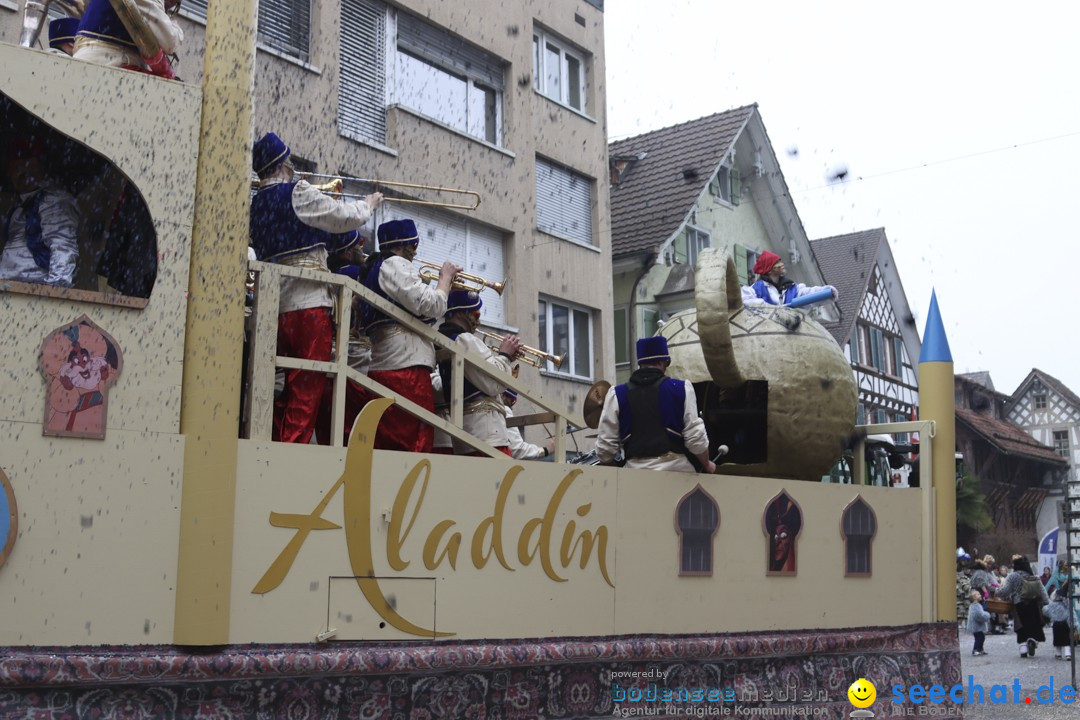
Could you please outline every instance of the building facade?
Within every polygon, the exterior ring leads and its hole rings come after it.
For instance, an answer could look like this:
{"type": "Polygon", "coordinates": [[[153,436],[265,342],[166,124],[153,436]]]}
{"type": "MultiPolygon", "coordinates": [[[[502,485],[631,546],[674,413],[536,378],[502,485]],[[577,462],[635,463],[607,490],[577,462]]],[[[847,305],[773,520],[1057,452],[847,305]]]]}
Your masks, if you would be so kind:
{"type": "Polygon", "coordinates": [[[969,471],[979,479],[993,525],[991,529],[977,535],[958,536],[958,541],[965,547],[973,546],[1004,560],[1018,552],[1033,557],[1037,550],[1038,541],[1063,498],[1063,484],[1068,465],[1065,459],[1052,448],[1034,439],[1019,426],[1008,419],[1010,397],[995,390],[987,372],[955,376],[954,386],[956,406],[956,445],[969,471]]]}
{"type": "MultiPolygon", "coordinates": [[[[262,0],[259,5],[254,138],[272,130],[290,145],[298,170],[474,190],[482,199],[475,211],[396,204],[384,204],[369,227],[400,217],[415,218],[421,234],[419,258],[435,262],[452,259],[470,273],[494,281],[509,280],[503,297],[484,292],[485,324],[496,333],[518,332],[524,344],[567,357],[559,370],[549,363],[536,380],[543,397],[578,409],[591,382],[613,375],[609,210],[608,206],[603,4],[597,0],[547,0],[508,4],[484,0],[463,5],[433,0],[408,0],[391,4],[376,0],[262,0]]],[[[186,0],[179,19],[186,36],[175,68],[186,83],[201,83],[207,0],[186,0]]],[[[0,41],[18,42],[20,4],[0,2],[0,41]]],[[[384,186],[383,193],[429,199],[458,198],[384,186]]],[[[366,194],[374,185],[350,182],[345,191],[366,194]]],[[[163,118],[163,142],[168,138],[168,122],[163,118]]]]}
{"type": "MultiPolygon", "coordinates": [[[[1038,442],[1050,447],[1068,463],[1067,481],[1076,482],[1080,465],[1080,398],[1059,380],[1035,367],[1020,384],[1009,399],[1006,416],[1009,420],[1022,428],[1038,442]]],[[[1065,500],[1064,496],[1054,493],[1051,502],[1044,507],[1038,519],[1038,529],[1040,537],[1055,527],[1064,527],[1062,511],[1065,500]]],[[[1060,533],[1063,551],[1065,533],[1060,533]]]]}
{"type": "Polygon", "coordinates": [[[850,359],[859,391],[857,424],[906,422],[916,418],[918,411],[918,360],[921,350],[921,343],[884,228],[870,230],[815,240],[811,244],[826,281],[838,289],[839,321],[826,326],[850,359]]]}
{"type": "MultiPolygon", "coordinates": [[[[610,149],[615,360],[620,383],[633,371],[635,340],[655,334],[659,325],[674,313],[694,306],[694,268],[699,252],[706,247],[726,247],[736,262],[740,283],[748,285],[754,263],[762,251],[769,250],[781,255],[791,279],[813,286],[825,283],[785,182],[756,104],[720,113],[612,143],[610,149]]],[[[834,303],[820,304],[813,312],[823,321],[835,321],[838,314],[834,303]]]]}

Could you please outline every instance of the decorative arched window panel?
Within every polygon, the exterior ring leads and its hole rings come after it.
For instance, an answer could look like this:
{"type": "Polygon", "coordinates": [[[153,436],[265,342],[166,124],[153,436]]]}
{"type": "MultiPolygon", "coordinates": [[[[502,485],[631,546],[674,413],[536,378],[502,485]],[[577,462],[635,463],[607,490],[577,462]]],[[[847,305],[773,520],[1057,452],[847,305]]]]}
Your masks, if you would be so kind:
{"type": "Polygon", "coordinates": [[[695,489],[683,497],[678,504],[676,514],[676,530],[680,537],[680,576],[711,576],[713,572],[713,539],[719,527],[720,517],[718,506],[714,499],[699,485],[695,489]]]}
{"type": "Polygon", "coordinates": [[[872,544],[876,531],[876,516],[872,508],[858,495],[854,500],[849,503],[842,513],[841,534],[845,541],[845,577],[868,577],[872,575],[872,544]]]}
{"type": "Polygon", "coordinates": [[[766,507],[763,519],[763,531],[766,536],[768,549],[767,562],[767,575],[788,575],[793,576],[797,574],[797,540],[802,528],[802,514],[798,504],[783,490],[770,501],[766,507]]]}

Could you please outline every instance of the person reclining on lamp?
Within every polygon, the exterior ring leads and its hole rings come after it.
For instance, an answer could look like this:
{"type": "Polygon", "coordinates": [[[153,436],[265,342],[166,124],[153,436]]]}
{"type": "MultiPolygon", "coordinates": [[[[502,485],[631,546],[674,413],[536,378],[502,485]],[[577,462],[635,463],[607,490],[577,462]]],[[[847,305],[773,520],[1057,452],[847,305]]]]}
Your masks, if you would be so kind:
{"type": "Polygon", "coordinates": [[[779,256],[769,251],[764,251],[758,259],[753,268],[753,272],[760,278],[750,286],[742,288],[742,300],[744,305],[789,305],[793,299],[824,290],[831,291],[833,300],[838,299],[838,292],[832,285],[820,286],[809,286],[791,281],[784,277],[786,269],[779,256]]]}

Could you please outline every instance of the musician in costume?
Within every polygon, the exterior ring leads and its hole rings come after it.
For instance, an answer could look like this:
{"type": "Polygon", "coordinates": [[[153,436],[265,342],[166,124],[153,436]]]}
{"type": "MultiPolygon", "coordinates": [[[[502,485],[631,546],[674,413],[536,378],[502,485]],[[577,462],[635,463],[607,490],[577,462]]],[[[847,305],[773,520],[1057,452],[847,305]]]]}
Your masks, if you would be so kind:
{"type": "Polygon", "coordinates": [[[174,77],[171,64],[166,56],[173,54],[184,39],[183,31],[172,16],[179,7],[179,0],[89,0],[78,27],[74,57],[88,62],[136,70],[168,78],[174,77]]]}
{"type": "MultiPolygon", "coordinates": [[[[288,146],[273,133],[268,133],[255,144],[253,151],[253,168],[260,178],[258,191],[252,200],[250,215],[250,243],[260,260],[329,273],[327,255],[354,246],[360,237],[359,231],[382,201],[382,194],[376,193],[358,201],[332,199],[305,181],[295,179],[288,146]]],[[[333,297],[327,283],[283,276],[281,283],[277,351],[279,355],[322,361],[330,361],[333,333],[333,297]]],[[[310,443],[327,384],[323,373],[290,369],[285,372],[284,389],[275,402],[273,437],[274,441],[310,443]]],[[[330,438],[319,439],[327,445],[330,438]]]]}
{"type": "MultiPolygon", "coordinates": [[[[481,371],[470,364],[466,364],[463,386],[463,430],[510,456],[511,454],[507,437],[505,410],[500,397],[507,388],[500,380],[481,371]]],[[[465,349],[483,356],[488,364],[510,375],[516,354],[522,346],[516,335],[508,335],[501,342],[497,350],[492,350],[474,332],[480,325],[482,303],[479,294],[470,290],[454,290],[450,293],[444,321],[438,330],[465,349]]],[[[440,358],[439,368],[443,389],[451,387],[451,357],[440,358]]],[[[455,455],[482,455],[463,443],[455,442],[455,455]]]]}
{"type": "MultiPolygon", "coordinates": [[[[515,459],[545,459],[553,452],[554,438],[549,438],[543,447],[529,442],[524,439],[518,427],[508,427],[506,429],[508,444],[511,456],[515,459]]],[[[517,392],[508,387],[503,393],[502,398],[504,408],[505,420],[514,417],[513,408],[519,398],[517,392]]]]}
{"type": "Polygon", "coordinates": [[[639,367],[631,376],[628,382],[611,388],[605,397],[595,449],[601,464],[612,464],[618,449],[622,448],[628,468],[713,473],[717,468],[708,456],[709,440],[704,424],[698,414],[695,392],[690,382],[665,376],[666,369],[671,363],[666,338],[657,336],[639,339],[636,346],[639,367]]]}
{"type": "Polygon", "coordinates": [[[80,19],[71,17],[53,19],[49,24],[49,45],[52,52],[72,56],[74,52],[74,45],[80,19]]]}
{"type": "Polygon", "coordinates": [[[15,139],[8,148],[7,177],[19,198],[0,220],[0,279],[68,287],[72,286],[78,258],[78,239],[79,213],[73,197],[48,175],[45,144],[37,138],[25,136],[15,139]]]}
{"type": "MultiPolygon", "coordinates": [[[[364,286],[420,320],[432,324],[445,312],[454,277],[462,268],[448,260],[442,265],[438,282],[434,288],[424,283],[413,263],[419,244],[419,234],[413,220],[403,219],[381,224],[376,232],[380,250],[367,259],[361,271],[361,281],[364,286]]],[[[369,377],[434,413],[434,398],[430,374],[435,366],[435,351],[432,342],[409,329],[370,304],[363,303],[361,309],[363,326],[372,344],[369,377]]],[[[433,439],[433,427],[399,408],[391,407],[382,417],[375,438],[374,448],[422,452],[431,452],[433,439]]],[[[352,418],[346,417],[346,423],[351,426],[352,418]]]]}
{"type": "Polygon", "coordinates": [[[769,251],[765,251],[760,255],[753,268],[753,272],[758,275],[758,280],[750,286],[742,288],[743,305],[786,305],[796,298],[823,290],[830,290],[834,300],[839,297],[836,288],[830,285],[822,286],[809,286],[791,281],[784,277],[786,269],[779,256],[769,251]]]}

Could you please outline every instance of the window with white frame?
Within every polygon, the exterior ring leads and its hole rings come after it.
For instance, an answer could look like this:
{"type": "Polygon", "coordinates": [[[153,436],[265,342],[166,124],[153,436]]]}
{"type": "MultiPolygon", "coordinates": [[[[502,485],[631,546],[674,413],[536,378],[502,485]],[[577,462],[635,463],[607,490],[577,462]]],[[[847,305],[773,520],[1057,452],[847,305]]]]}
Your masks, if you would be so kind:
{"type": "Polygon", "coordinates": [[[592,220],[593,202],[593,180],[547,160],[537,157],[535,170],[536,186],[537,228],[543,232],[587,245],[594,245],[592,220]]]}
{"type": "Polygon", "coordinates": [[[391,7],[379,0],[342,0],[341,11],[339,106],[339,132],[346,137],[381,144],[386,143],[386,106],[392,103],[463,133],[497,145],[502,141],[502,106],[505,64],[497,57],[422,19],[391,7]]]}
{"type": "Polygon", "coordinates": [[[541,28],[536,27],[533,34],[533,84],[536,91],[549,98],[581,112],[586,112],[585,87],[586,53],[541,28]]]}
{"type": "Polygon", "coordinates": [[[1069,430],[1055,430],[1053,433],[1053,442],[1055,451],[1062,457],[1068,459],[1070,447],[1069,434],[1069,430]]]}
{"type": "Polygon", "coordinates": [[[684,229],[683,236],[676,241],[676,247],[674,255],[674,262],[687,264],[695,267],[700,251],[710,246],[710,235],[706,232],[688,225],[684,229]]]}
{"type": "Polygon", "coordinates": [[[626,365],[630,363],[629,307],[625,305],[615,306],[613,317],[614,323],[615,357],[616,365],[626,365]]]}
{"type": "Polygon", "coordinates": [[[395,102],[462,132],[494,144],[501,142],[501,123],[504,65],[500,59],[425,21],[403,12],[397,12],[396,73],[393,84],[395,102]]]}
{"type": "Polygon", "coordinates": [[[734,246],[734,254],[737,272],[741,285],[750,285],[756,281],[756,277],[752,274],[752,269],[756,263],[760,255],[759,251],[751,248],[745,247],[736,243],[734,246]]]}
{"type": "Polygon", "coordinates": [[[740,175],[738,168],[726,162],[719,169],[717,173],[711,180],[709,186],[709,191],[711,195],[731,204],[738,205],[741,197],[740,175]]]}
{"type": "Polygon", "coordinates": [[[540,338],[540,349],[545,352],[557,355],[566,355],[561,368],[556,369],[552,363],[547,363],[545,370],[566,374],[574,377],[591,380],[593,376],[592,336],[593,332],[592,321],[593,311],[583,307],[541,297],[538,307],[538,314],[540,338]]]}
{"type": "MultiPolygon", "coordinates": [[[[501,231],[485,225],[464,219],[457,215],[434,208],[410,205],[407,211],[395,204],[384,204],[380,210],[381,222],[408,218],[415,221],[420,239],[417,256],[426,261],[440,263],[449,260],[461,266],[464,272],[495,282],[505,280],[504,240],[501,231]]],[[[483,302],[482,321],[486,326],[505,327],[507,323],[504,299],[496,293],[485,290],[481,296],[483,302]]]]}

